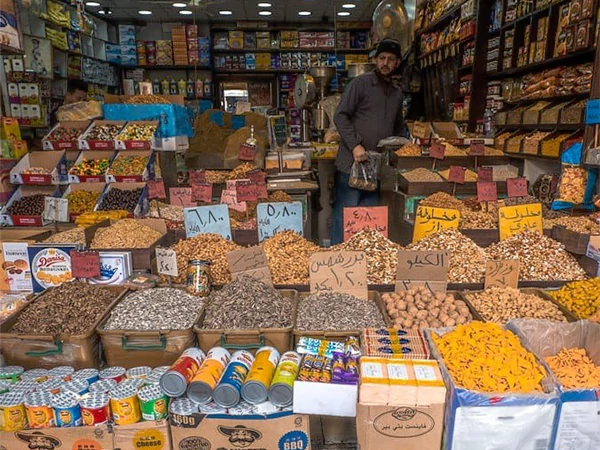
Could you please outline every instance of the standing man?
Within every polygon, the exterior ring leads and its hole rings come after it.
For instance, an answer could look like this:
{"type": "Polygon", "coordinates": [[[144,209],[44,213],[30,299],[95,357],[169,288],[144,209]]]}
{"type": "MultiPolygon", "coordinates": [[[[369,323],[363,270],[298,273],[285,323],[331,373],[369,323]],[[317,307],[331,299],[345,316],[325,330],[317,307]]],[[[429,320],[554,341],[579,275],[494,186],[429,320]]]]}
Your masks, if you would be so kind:
{"type": "Polygon", "coordinates": [[[399,66],[401,58],[401,46],[396,40],[385,38],[378,44],[373,61],[376,67],[374,71],[353,79],[344,92],[335,114],[335,122],[341,138],[336,161],[335,196],[332,221],[331,242],[333,246],[343,241],[343,207],[376,206],[379,202],[379,192],[368,192],[349,187],[349,176],[353,162],[364,163],[367,159],[367,152],[375,151],[380,140],[387,137],[401,135],[403,131],[403,96],[401,87],[392,82],[392,75],[399,66]]]}

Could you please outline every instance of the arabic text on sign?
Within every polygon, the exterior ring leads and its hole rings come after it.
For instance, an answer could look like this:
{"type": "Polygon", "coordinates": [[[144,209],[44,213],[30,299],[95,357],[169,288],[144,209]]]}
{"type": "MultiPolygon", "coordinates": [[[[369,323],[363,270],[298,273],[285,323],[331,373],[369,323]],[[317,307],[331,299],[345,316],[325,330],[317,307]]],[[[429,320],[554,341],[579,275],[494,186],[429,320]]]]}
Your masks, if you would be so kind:
{"type": "Polygon", "coordinates": [[[445,146],[442,145],[437,142],[433,142],[430,148],[430,152],[429,155],[431,158],[438,159],[444,159],[445,155],[445,146]]]}
{"type": "Polygon", "coordinates": [[[445,229],[451,228],[458,229],[459,219],[460,221],[460,211],[453,209],[438,208],[419,206],[416,213],[413,234],[413,242],[416,242],[429,235],[445,229]]]}
{"type": "Polygon", "coordinates": [[[388,237],[388,206],[379,206],[377,207],[354,207],[344,208],[343,213],[343,219],[344,241],[346,241],[364,229],[369,228],[373,229],[388,237]]]}
{"type": "Polygon", "coordinates": [[[499,209],[499,227],[500,241],[512,236],[528,230],[535,231],[543,234],[542,207],[540,203],[514,206],[507,206],[499,209]]]}
{"type": "Polygon", "coordinates": [[[282,231],[290,230],[300,234],[303,234],[303,216],[302,203],[298,201],[294,202],[260,203],[257,207],[257,218],[259,237],[259,242],[282,231]]]}
{"type": "Polygon", "coordinates": [[[450,182],[458,184],[465,184],[466,168],[460,166],[452,165],[454,166],[450,166],[448,178],[450,182]]]}
{"type": "Polygon", "coordinates": [[[206,174],[204,169],[199,169],[201,170],[193,170],[189,171],[189,178],[190,184],[193,183],[205,183],[206,181],[206,174]]]}
{"type": "Polygon", "coordinates": [[[511,178],[506,180],[507,188],[507,197],[511,198],[514,197],[522,197],[528,195],[528,188],[527,179],[523,177],[519,177],[515,178],[511,178]]]}
{"type": "Polygon", "coordinates": [[[166,199],[166,193],[164,184],[163,180],[147,180],[148,192],[148,199],[166,199]]]}
{"type": "Polygon", "coordinates": [[[493,181],[493,169],[490,167],[480,167],[479,169],[478,167],[477,177],[477,181],[481,181],[485,182],[486,181],[490,182],[493,181]]]}
{"type": "Polygon", "coordinates": [[[365,252],[343,252],[318,252],[312,255],[309,262],[309,269],[311,292],[340,292],[349,294],[365,299],[367,298],[367,264],[365,252]]]}
{"type": "Polygon", "coordinates": [[[472,141],[470,145],[469,154],[472,156],[484,156],[485,154],[485,146],[484,142],[480,141],[472,141]]]}
{"type": "Polygon", "coordinates": [[[169,190],[170,204],[185,207],[192,207],[197,205],[195,203],[192,199],[192,187],[170,187],[169,190]]]}
{"type": "Polygon", "coordinates": [[[231,231],[228,206],[223,204],[211,205],[184,209],[184,222],[187,238],[193,237],[202,233],[215,233],[220,235],[227,239],[231,239],[231,231]]]}
{"type": "Polygon", "coordinates": [[[506,287],[517,288],[518,286],[519,272],[519,260],[486,260],[485,285],[485,289],[492,287],[506,287]]]}
{"type": "Polygon", "coordinates": [[[497,187],[497,183],[493,182],[477,182],[477,196],[479,202],[494,202],[498,200],[497,187]]]}
{"type": "Polygon", "coordinates": [[[227,260],[233,280],[242,275],[256,278],[268,285],[272,285],[272,279],[266,256],[261,246],[256,246],[234,251],[227,253],[227,260]]]}
{"type": "Polygon", "coordinates": [[[192,200],[197,201],[208,203],[212,202],[213,185],[209,183],[202,183],[192,182],[192,200]]]}
{"type": "Polygon", "coordinates": [[[157,247],[156,252],[157,267],[158,273],[170,276],[177,277],[178,275],[178,269],[176,255],[175,251],[167,248],[157,247]]]}
{"type": "Polygon", "coordinates": [[[82,252],[74,250],[70,251],[72,274],[73,278],[92,278],[100,276],[100,256],[98,252],[82,252]]]}
{"type": "Polygon", "coordinates": [[[236,185],[236,189],[237,201],[239,202],[258,201],[258,195],[257,188],[256,184],[255,184],[250,181],[245,182],[240,182],[236,185]]]}

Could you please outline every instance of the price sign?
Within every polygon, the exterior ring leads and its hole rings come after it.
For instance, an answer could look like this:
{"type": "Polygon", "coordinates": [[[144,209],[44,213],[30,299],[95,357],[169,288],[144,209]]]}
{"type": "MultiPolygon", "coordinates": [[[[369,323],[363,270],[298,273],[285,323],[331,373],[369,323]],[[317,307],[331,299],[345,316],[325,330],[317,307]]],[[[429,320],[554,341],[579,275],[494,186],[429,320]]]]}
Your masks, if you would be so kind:
{"type": "Polygon", "coordinates": [[[206,174],[204,169],[199,169],[201,170],[190,170],[189,173],[189,178],[190,184],[193,183],[205,183],[206,181],[206,174]]]}
{"type": "Polygon", "coordinates": [[[445,156],[445,146],[437,142],[433,142],[431,145],[429,155],[431,158],[443,160],[445,156]]]}
{"type": "Polygon", "coordinates": [[[72,276],[75,278],[93,278],[100,277],[101,274],[100,269],[100,256],[98,252],[81,251],[71,250],[70,252],[72,271],[72,276]]]}
{"type": "Polygon", "coordinates": [[[318,252],[312,255],[309,262],[310,289],[312,293],[329,292],[337,292],[349,294],[365,300],[368,298],[367,270],[367,262],[365,252],[339,251],[337,252],[318,252]]]}
{"type": "Polygon", "coordinates": [[[250,276],[258,279],[269,286],[273,285],[267,258],[261,246],[254,246],[231,252],[226,254],[230,272],[233,280],[242,275],[250,276]]]}
{"type": "Polygon", "coordinates": [[[344,242],[364,229],[370,228],[380,232],[386,237],[388,237],[388,206],[379,206],[377,207],[349,207],[343,209],[343,218],[344,242]]]}
{"type": "Polygon", "coordinates": [[[176,254],[174,250],[166,248],[157,247],[155,253],[156,254],[157,268],[158,273],[161,274],[176,277],[178,276],[178,270],[176,254]]]}
{"type": "Polygon", "coordinates": [[[212,202],[213,189],[213,185],[209,183],[192,182],[191,189],[192,187],[192,201],[198,201],[208,203],[212,202]]]}
{"type": "Polygon", "coordinates": [[[477,181],[484,182],[489,182],[493,181],[493,169],[490,167],[480,167],[479,169],[478,167],[477,177],[477,181]]]}
{"type": "Polygon", "coordinates": [[[593,99],[587,101],[586,110],[586,124],[591,125],[595,125],[600,124],[600,99],[593,99]]]}
{"type": "Polygon", "coordinates": [[[226,189],[222,191],[221,196],[220,203],[227,205],[230,208],[239,212],[247,212],[247,202],[238,202],[237,197],[237,189],[226,189]]]}
{"type": "Polygon", "coordinates": [[[453,183],[460,184],[465,184],[466,168],[460,166],[452,165],[449,169],[449,173],[448,180],[453,183]]]}
{"type": "Polygon", "coordinates": [[[470,144],[469,154],[472,156],[484,156],[485,154],[485,145],[483,141],[472,141],[470,144]]]}
{"type": "Polygon", "coordinates": [[[514,206],[508,206],[499,208],[499,228],[500,240],[504,240],[512,236],[528,230],[536,231],[543,234],[542,207],[541,203],[535,204],[530,204],[514,206]]]}
{"type": "Polygon", "coordinates": [[[498,200],[497,188],[497,184],[494,182],[477,182],[477,194],[478,202],[494,202],[498,200]]]}
{"type": "Polygon", "coordinates": [[[248,173],[248,179],[252,182],[258,185],[262,184],[266,184],[266,177],[264,172],[260,170],[257,169],[252,171],[248,173]]]}
{"type": "Polygon", "coordinates": [[[65,198],[49,197],[45,197],[44,208],[42,218],[44,222],[69,222],[68,207],[68,200],[65,198]]]}
{"type": "Polygon", "coordinates": [[[242,161],[254,161],[254,160],[256,156],[256,147],[252,145],[245,144],[241,144],[239,148],[238,159],[242,161]]]}
{"type": "Polygon", "coordinates": [[[511,198],[516,197],[522,197],[528,195],[528,186],[527,179],[523,177],[519,177],[515,178],[510,178],[506,180],[507,188],[507,197],[511,198]]]}
{"type": "Polygon", "coordinates": [[[223,204],[217,205],[204,206],[184,209],[184,223],[187,238],[193,237],[199,234],[206,233],[213,233],[218,234],[227,239],[231,239],[231,230],[228,206],[223,204]]]}
{"type": "Polygon", "coordinates": [[[268,199],[268,194],[266,182],[261,184],[257,184],[257,195],[258,199],[268,199]]]}
{"type": "Polygon", "coordinates": [[[429,137],[428,126],[427,124],[419,121],[415,121],[413,124],[412,129],[412,137],[417,138],[424,139],[429,137]]]}
{"type": "Polygon", "coordinates": [[[257,217],[259,240],[261,242],[265,239],[273,236],[279,232],[287,230],[291,230],[302,235],[303,233],[303,215],[302,202],[295,201],[293,202],[259,203],[257,207],[257,217]]]}
{"type": "Polygon", "coordinates": [[[416,213],[413,234],[413,242],[416,242],[429,235],[436,233],[441,230],[451,228],[458,229],[460,218],[460,212],[454,209],[450,209],[429,207],[419,206],[416,213]]]}
{"type": "Polygon", "coordinates": [[[166,199],[166,193],[164,184],[163,180],[147,180],[148,192],[148,199],[166,199]]]}
{"type": "Polygon", "coordinates": [[[519,273],[519,260],[486,260],[485,285],[485,289],[492,287],[505,287],[516,288],[518,287],[519,273]]]}
{"type": "Polygon", "coordinates": [[[170,187],[169,192],[170,204],[185,207],[192,207],[197,205],[192,199],[192,187],[170,187]]]}
{"type": "Polygon", "coordinates": [[[412,288],[424,286],[432,292],[445,292],[447,287],[449,256],[446,252],[432,251],[410,251],[400,250],[398,253],[398,265],[396,279],[396,291],[405,291],[412,288]]]}
{"type": "Polygon", "coordinates": [[[257,186],[250,181],[244,181],[238,183],[236,187],[237,202],[257,201],[258,197],[257,186]]]}

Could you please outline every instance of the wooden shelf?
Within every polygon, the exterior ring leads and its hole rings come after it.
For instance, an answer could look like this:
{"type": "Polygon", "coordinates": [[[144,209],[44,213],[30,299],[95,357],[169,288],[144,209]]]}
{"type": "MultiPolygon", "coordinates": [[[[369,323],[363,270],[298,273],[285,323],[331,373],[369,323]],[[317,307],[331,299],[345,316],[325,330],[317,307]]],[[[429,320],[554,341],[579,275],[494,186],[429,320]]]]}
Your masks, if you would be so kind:
{"type": "Polygon", "coordinates": [[[517,125],[509,125],[497,126],[497,130],[514,130],[533,131],[537,130],[542,131],[572,131],[583,130],[585,126],[584,124],[549,124],[551,125],[544,124],[532,125],[521,124],[517,125]]]}
{"type": "Polygon", "coordinates": [[[584,93],[582,94],[570,94],[559,96],[548,97],[531,99],[522,99],[514,101],[504,101],[505,105],[515,105],[533,103],[540,101],[561,102],[578,99],[586,99],[590,97],[590,93],[584,93]]]}
{"type": "Polygon", "coordinates": [[[201,70],[212,70],[212,67],[208,66],[190,65],[138,65],[136,66],[120,66],[125,70],[133,70],[137,69],[152,70],[194,70],[192,69],[201,70]]]}
{"type": "Polygon", "coordinates": [[[262,53],[271,53],[304,52],[308,53],[313,52],[340,53],[369,53],[371,49],[343,49],[331,47],[300,48],[261,49],[213,49],[214,54],[229,54],[262,53]]]}
{"type": "Polygon", "coordinates": [[[547,12],[553,7],[557,7],[563,4],[568,2],[568,0],[560,0],[552,3],[542,8],[533,11],[514,20],[509,23],[503,25],[498,31],[508,29],[514,27],[518,23],[526,20],[536,16],[543,15],[547,12]]]}
{"type": "Polygon", "coordinates": [[[455,14],[461,10],[462,6],[465,2],[463,1],[461,4],[452,8],[451,9],[425,28],[421,29],[417,31],[417,35],[421,35],[436,30],[440,26],[450,22],[454,18],[455,14]]]}
{"type": "Polygon", "coordinates": [[[24,50],[17,49],[6,45],[0,45],[0,53],[4,55],[4,54],[9,55],[22,55],[25,53],[24,50]]]}

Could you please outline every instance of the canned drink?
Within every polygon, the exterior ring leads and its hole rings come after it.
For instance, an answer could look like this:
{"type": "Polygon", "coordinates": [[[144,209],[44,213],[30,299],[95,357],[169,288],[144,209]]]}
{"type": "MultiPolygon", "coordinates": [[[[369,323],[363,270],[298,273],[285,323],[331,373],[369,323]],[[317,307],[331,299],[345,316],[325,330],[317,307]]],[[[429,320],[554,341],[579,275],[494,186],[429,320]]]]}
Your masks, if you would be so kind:
{"type": "Polygon", "coordinates": [[[90,385],[88,390],[90,394],[95,393],[107,393],[116,387],[118,383],[112,379],[105,379],[96,382],[90,385]]]}
{"type": "Polygon", "coordinates": [[[52,394],[45,392],[34,392],[24,396],[24,404],[26,411],[29,428],[35,429],[42,428],[54,427],[55,425],[54,411],[52,407],[52,394]]]}
{"type": "Polygon", "coordinates": [[[24,368],[21,366],[6,366],[4,367],[0,367],[0,380],[7,380],[13,382],[11,383],[15,383],[20,379],[24,373],[24,368]]]}
{"type": "Polygon", "coordinates": [[[110,420],[110,415],[109,398],[108,394],[97,392],[98,393],[89,394],[79,402],[83,425],[88,426],[100,425],[106,423],[110,420]]]}
{"type": "Polygon", "coordinates": [[[254,405],[267,401],[269,388],[273,379],[280,356],[279,352],[273,347],[266,346],[261,348],[256,352],[254,361],[241,389],[242,398],[249,403],[254,405]]]}
{"type": "Polygon", "coordinates": [[[166,394],[171,397],[178,397],[185,393],[188,384],[197,372],[201,365],[205,357],[204,353],[198,348],[192,347],[185,350],[182,354],[162,376],[159,385],[166,394]]]}
{"type": "Polygon", "coordinates": [[[194,414],[199,412],[198,407],[193,401],[186,397],[180,397],[172,401],[169,406],[169,413],[187,416],[194,414]]]}
{"type": "Polygon", "coordinates": [[[56,394],[60,393],[62,388],[66,384],[61,378],[50,378],[43,382],[40,383],[37,390],[45,392],[49,392],[51,394],[56,394]]]}
{"type": "Polygon", "coordinates": [[[64,391],[72,392],[79,396],[83,396],[85,394],[89,392],[89,383],[84,379],[73,379],[62,386],[61,390],[64,391]]]}
{"type": "Polygon", "coordinates": [[[70,381],[71,378],[75,370],[73,367],[67,366],[61,366],[48,370],[48,376],[52,378],[59,378],[65,381],[70,381]]]}
{"type": "Polygon", "coordinates": [[[186,289],[188,293],[201,297],[207,297],[209,294],[211,289],[210,268],[211,262],[206,260],[191,260],[188,262],[186,282],[186,289]]]}
{"type": "Polygon", "coordinates": [[[110,403],[113,421],[118,425],[124,425],[136,423],[140,421],[141,417],[139,402],[136,389],[131,386],[118,386],[110,392],[110,403]]]}
{"type": "Polygon", "coordinates": [[[78,398],[77,395],[71,392],[62,392],[53,396],[52,405],[54,412],[56,426],[61,427],[72,427],[81,426],[82,421],[78,398]]]}
{"type": "Polygon", "coordinates": [[[86,368],[75,372],[72,376],[72,380],[79,379],[85,379],[88,383],[90,385],[98,381],[99,379],[99,370],[92,368],[86,368]]]}
{"type": "Polygon", "coordinates": [[[136,391],[142,387],[145,383],[145,380],[141,378],[129,378],[131,379],[126,379],[121,381],[118,385],[119,386],[129,386],[133,387],[136,391]]]}
{"type": "Polygon", "coordinates": [[[253,363],[254,359],[253,355],[249,352],[245,350],[239,350],[233,354],[230,361],[227,366],[219,383],[213,392],[213,398],[216,404],[224,408],[232,407],[239,403],[241,396],[241,387],[253,363]]]}
{"type": "Polygon", "coordinates": [[[193,377],[187,390],[188,397],[196,403],[201,404],[209,403],[212,399],[213,390],[216,388],[226,367],[230,360],[231,356],[227,350],[221,347],[214,347],[207,353],[206,357],[195,376],[193,377]]]}
{"type": "Polygon", "coordinates": [[[20,393],[10,392],[0,395],[0,431],[19,431],[25,429],[27,426],[27,419],[25,407],[23,401],[24,395],[20,393]]]}
{"type": "Polygon", "coordinates": [[[25,371],[21,377],[21,380],[31,380],[40,383],[46,381],[49,377],[49,371],[46,369],[32,369],[25,371]]]}
{"type": "Polygon", "coordinates": [[[293,385],[298,375],[301,359],[301,355],[293,351],[289,351],[283,354],[276,369],[269,391],[268,398],[270,402],[279,407],[285,407],[290,406],[293,402],[293,385]]]}
{"type": "Polygon", "coordinates": [[[148,421],[166,419],[168,415],[168,398],[165,393],[161,390],[159,386],[146,386],[137,393],[140,403],[140,407],[142,419],[148,421]]]}
{"type": "Polygon", "coordinates": [[[125,379],[126,375],[126,368],[118,366],[109,367],[99,372],[99,377],[101,380],[106,379],[111,379],[117,382],[117,383],[125,379]]]}
{"type": "Polygon", "coordinates": [[[139,378],[143,379],[147,377],[152,371],[152,368],[148,366],[138,366],[140,367],[136,367],[128,369],[126,373],[127,378],[131,379],[132,378],[139,378]]]}
{"type": "Polygon", "coordinates": [[[12,385],[10,389],[10,392],[20,393],[24,395],[37,390],[40,384],[38,382],[31,380],[22,380],[12,385]]]}

